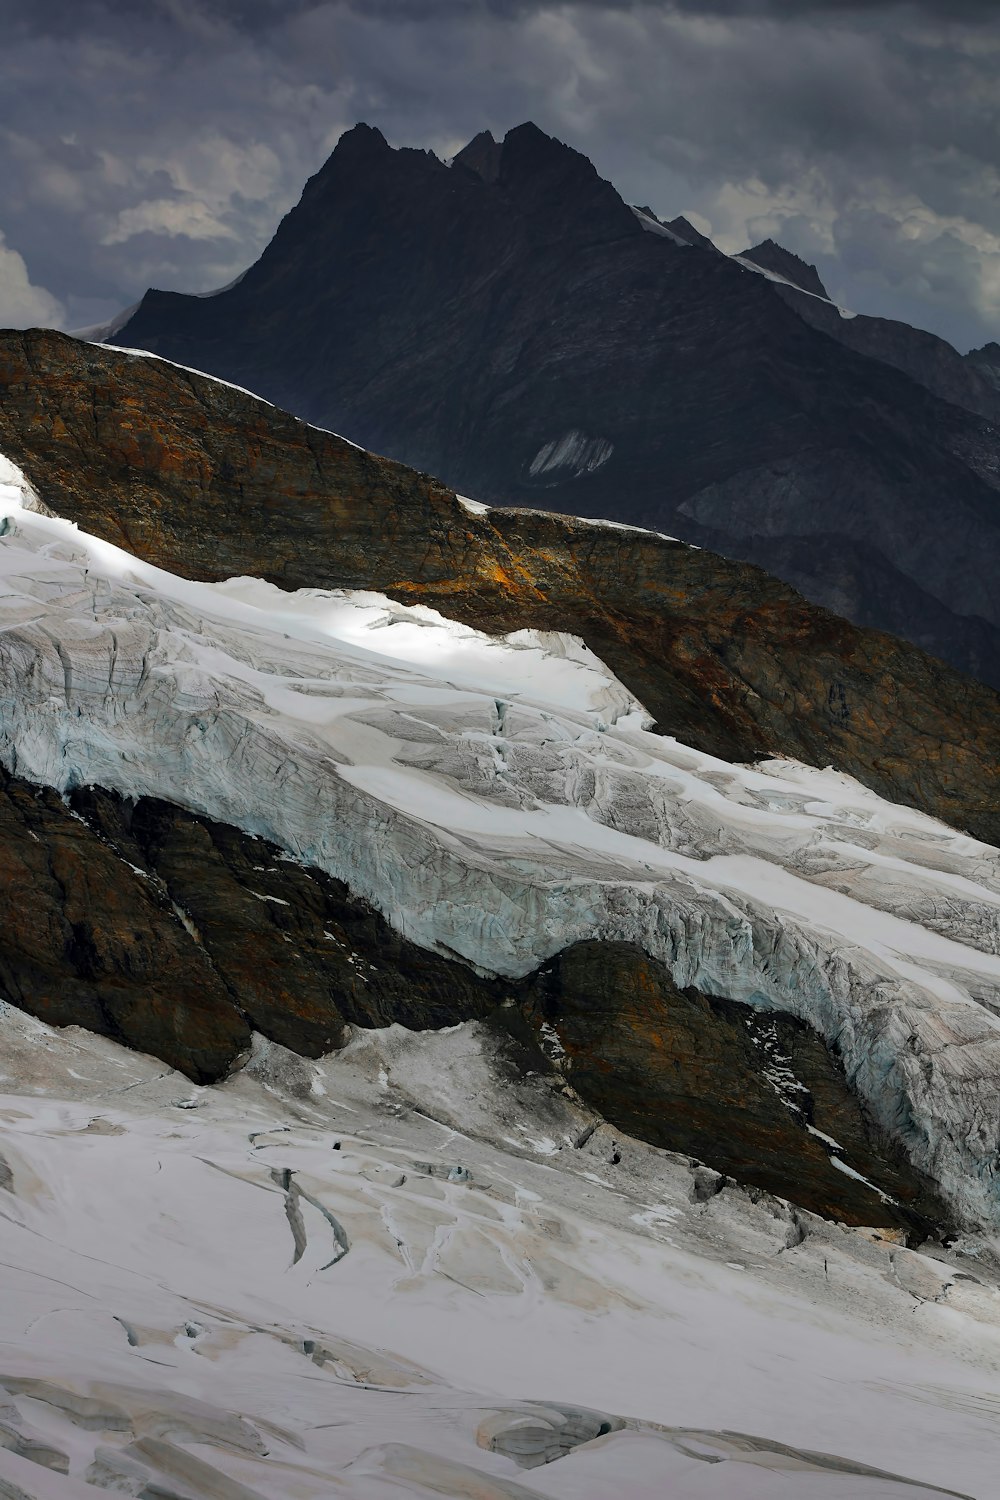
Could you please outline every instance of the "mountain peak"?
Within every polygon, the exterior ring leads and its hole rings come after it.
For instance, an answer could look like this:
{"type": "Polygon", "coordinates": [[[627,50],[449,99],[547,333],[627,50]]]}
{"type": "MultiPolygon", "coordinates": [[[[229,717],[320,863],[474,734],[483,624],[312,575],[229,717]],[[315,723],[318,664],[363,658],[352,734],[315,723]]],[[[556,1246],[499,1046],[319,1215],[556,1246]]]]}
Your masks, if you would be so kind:
{"type": "Polygon", "coordinates": [[[502,147],[495,139],[490,130],[486,129],[478,133],[454,158],[454,163],[468,169],[485,182],[491,184],[495,182],[499,176],[502,147]]]}
{"type": "Polygon", "coordinates": [[[356,170],[363,172],[369,167],[394,155],[393,151],[380,130],[363,122],[359,122],[343,132],[332,151],[313,175],[307,181],[303,190],[303,200],[307,201],[314,197],[318,190],[325,190],[329,182],[344,172],[352,173],[356,170]]]}
{"type": "Polygon", "coordinates": [[[546,167],[563,171],[572,171],[582,176],[597,178],[596,170],[586,156],[541,130],[534,122],[529,120],[509,130],[503,139],[502,150],[505,168],[528,166],[536,169],[546,167]]]}
{"type": "Polygon", "coordinates": [[[660,221],[669,229],[679,237],[694,245],[713,250],[717,249],[712,240],[695,228],[686,217],[680,215],[669,221],[660,221]]]}
{"type": "Polygon", "coordinates": [[[359,122],[342,134],[334,149],[333,155],[342,157],[346,155],[353,156],[382,154],[392,149],[379,129],[364,122],[359,122]]]}
{"type": "Polygon", "coordinates": [[[769,237],[756,246],[745,250],[741,254],[742,259],[749,260],[763,269],[774,272],[802,290],[830,301],[829,294],[823,284],[815,267],[769,237]]]}
{"type": "Polygon", "coordinates": [[[544,223],[558,223],[561,232],[585,233],[589,242],[603,242],[642,232],[634,215],[611,184],[601,177],[588,157],[541,130],[534,122],[528,121],[508,131],[501,146],[498,181],[523,207],[539,228],[544,223]]]}

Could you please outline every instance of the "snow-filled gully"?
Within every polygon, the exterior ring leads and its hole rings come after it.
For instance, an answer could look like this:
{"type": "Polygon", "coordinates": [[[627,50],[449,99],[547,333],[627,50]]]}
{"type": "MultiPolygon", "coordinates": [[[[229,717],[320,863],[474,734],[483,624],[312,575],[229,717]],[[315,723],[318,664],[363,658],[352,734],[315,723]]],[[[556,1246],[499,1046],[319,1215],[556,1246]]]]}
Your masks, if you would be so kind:
{"type": "Polygon", "coordinates": [[[35,502],[15,469],[0,465],[0,755],[9,770],[60,789],[93,782],[130,796],[155,795],[272,839],[302,861],[322,867],[371,900],[405,935],[495,973],[521,975],[581,937],[629,940],[668,964],[679,984],[803,1017],[839,1050],[854,1085],[966,1219],[1000,1225],[996,1178],[1000,1105],[1000,854],[920,814],[888,804],[844,775],[790,763],[735,767],[651,732],[641,706],[579,640],[527,631],[497,641],[421,607],[403,607],[374,593],[288,593],[247,578],[209,586],[175,578],[32,508],[35,502]]]}

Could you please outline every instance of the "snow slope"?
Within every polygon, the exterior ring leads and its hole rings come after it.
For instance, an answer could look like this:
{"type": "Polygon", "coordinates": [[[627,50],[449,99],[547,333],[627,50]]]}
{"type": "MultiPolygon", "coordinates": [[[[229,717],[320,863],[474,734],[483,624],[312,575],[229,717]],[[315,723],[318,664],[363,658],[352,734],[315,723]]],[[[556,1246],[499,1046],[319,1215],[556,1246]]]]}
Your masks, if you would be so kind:
{"type": "Polygon", "coordinates": [[[204,1090],[150,1060],[75,1029],[58,1032],[0,1005],[0,1263],[0,1493],[21,1500],[92,1500],[101,1492],[198,1500],[395,1500],[446,1496],[480,1500],[655,1500],[926,1500],[943,1490],[984,1500],[995,1493],[1000,1296],[973,1259],[931,1258],[728,1189],[697,1193],[689,1161],[611,1135],[564,1098],[537,1080],[514,1085],[494,1072],[487,1038],[475,1024],[415,1035],[399,1027],[356,1035],[344,1052],[312,1064],[260,1042],[246,1071],[204,1090]],[[541,1161],[516,1139],[518,1127],[548,1132],[552,1149],[541,1161]]]}
{"type": "Polygon", "coordinates": [[[996,1174],[1000,1116],[1000,854],[918,813],[892,806],[841,774],[785,763],[738,768],[650,732],[642,708],[594,655],[573,637],[522,632],[497,641],[425,609],[362,593],[282,592],[252,579],[207,586],[171,577],[57,519],[24,510],[25,486],[8,468],[0,540],[0,754],[8,768],[61,789],[93,781],[128,795],[155,794],[273,839],[299,858],[345,879],[412,939],[462,955],[482,970],[521,975],[576,939],[594,936],[635,941],[669,965],[678,983],[802,1016],[835,1043],[858,1090],[969,1221],[995,1228],[1000,1221],[996,1174]]]}

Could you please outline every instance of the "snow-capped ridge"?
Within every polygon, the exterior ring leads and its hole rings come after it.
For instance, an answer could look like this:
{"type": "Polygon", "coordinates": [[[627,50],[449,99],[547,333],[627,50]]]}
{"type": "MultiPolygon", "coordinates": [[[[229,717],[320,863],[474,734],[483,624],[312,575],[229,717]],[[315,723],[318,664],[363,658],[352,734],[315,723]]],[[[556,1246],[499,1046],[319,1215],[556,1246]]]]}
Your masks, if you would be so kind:
{"type": "Polygon", "coordinates": [[[653,216],[642,209],[633,205],[632,210],[644,230],[669,240],[675,244],[681,246],[688,247],[690,242],[653,216]]]}

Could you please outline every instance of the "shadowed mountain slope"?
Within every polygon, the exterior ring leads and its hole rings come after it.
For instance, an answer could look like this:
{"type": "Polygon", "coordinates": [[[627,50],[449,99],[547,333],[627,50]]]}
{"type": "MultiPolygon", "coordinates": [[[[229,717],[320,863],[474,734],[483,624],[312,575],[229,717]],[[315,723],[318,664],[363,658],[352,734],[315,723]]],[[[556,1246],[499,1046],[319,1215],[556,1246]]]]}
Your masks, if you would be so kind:
{"type": "Polygon", "coordinates": [[[1000,553],[995,382],[979,360],[964,359],[939,338],[882,319],[843,317],[802,264],[778,247],[757,247],[751,255],[818,294],[811,296],[635,213],[581,155],[525,124],[498,143],[483,133],[447,167],[429,152],[391,149],[377,130],[361,125],[347,133],[240,284],[207,299],[151,290],[115,338],[247,386],[283,407],[445,479],[461,490],[495,504],[526,505],[654,527],[782,572],[782,557],[795,550],[794,582],[815,602],[850,610],[857,621],[891,629],[985,681],[1000,683],[1000,606],[994,584],[1000,553]]]}

